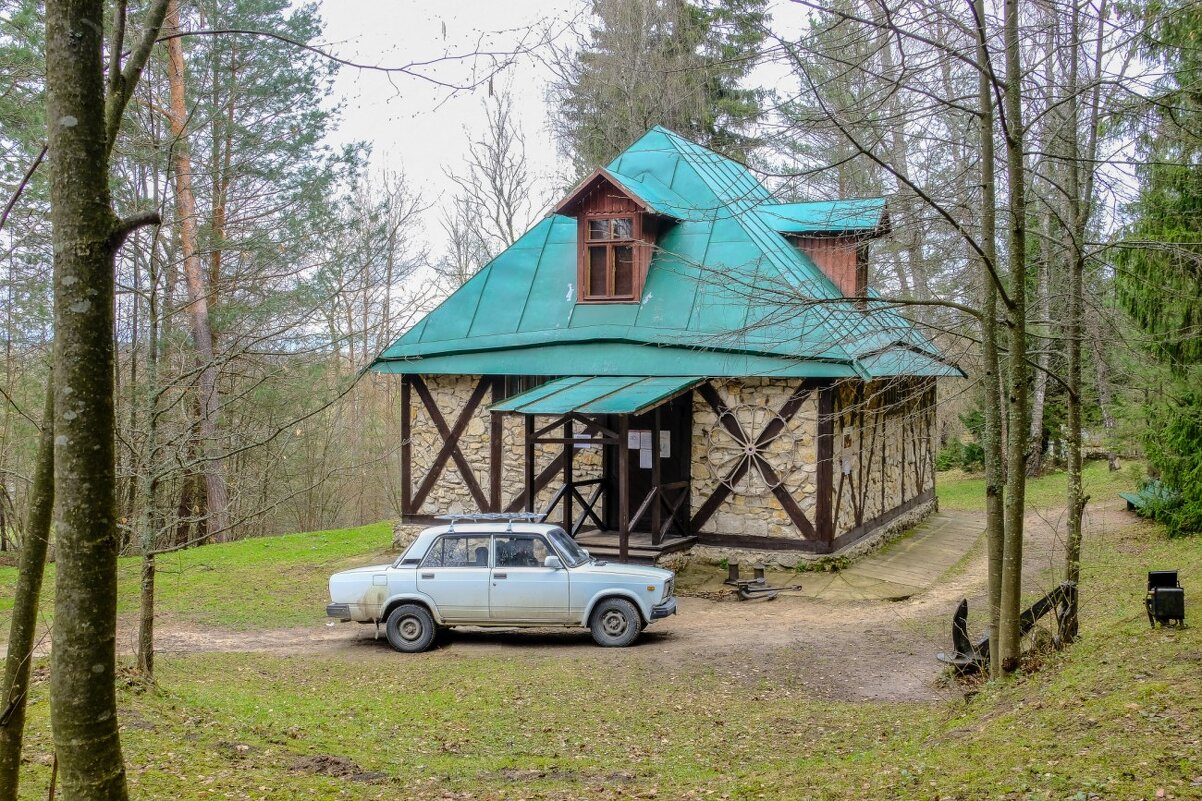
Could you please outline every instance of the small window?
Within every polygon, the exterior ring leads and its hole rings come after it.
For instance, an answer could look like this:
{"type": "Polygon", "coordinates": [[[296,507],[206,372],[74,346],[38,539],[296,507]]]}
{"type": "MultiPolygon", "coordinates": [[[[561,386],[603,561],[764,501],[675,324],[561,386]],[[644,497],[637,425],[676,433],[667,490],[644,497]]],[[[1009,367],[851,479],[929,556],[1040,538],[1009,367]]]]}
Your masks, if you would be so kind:
{"type": "Polygon", "coordinates": [[[421,564],[422,568],[439,567],[488,567],[490,536],[445,535],[434,542],[421,564]]]}
{"type": "Polygon", "coordinates": [[[542,537],[534,535],[513,535],[511,536],[498,536],[496,540],[497,556],[496,564],[497,568],[506,567],[542,567],[547,556],[551,554],[545,541],[542,537]]]}
{"type": "Polygon", "coordinates": [[[587,300],[609,299],[630,300],[635,297],[635,226],[633,217],[587,219],[586,231],[587,243],[583,253],[585,270],[584,285],[587,300]]]}

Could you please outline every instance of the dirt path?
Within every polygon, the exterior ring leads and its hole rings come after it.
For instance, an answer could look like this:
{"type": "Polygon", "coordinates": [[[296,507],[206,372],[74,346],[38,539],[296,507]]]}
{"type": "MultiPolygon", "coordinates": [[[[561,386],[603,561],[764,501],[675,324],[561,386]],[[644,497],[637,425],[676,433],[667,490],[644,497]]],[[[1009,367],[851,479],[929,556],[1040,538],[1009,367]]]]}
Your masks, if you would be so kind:
{"type": "MultiPolygon", "coordinates": [[[[554,629],[457,630],[445,636],[439,648],[418,658],[430,659],[483,657],[499,654],[534,661],[551,658],[581,659],[593,664],[632,664],[677,672],[714,670],[734,682],[769,680],[778,691],[802,690],[810,696],[838,700],[930,701],[956,696],[957,690],[944,685],[934,654],[950,646],[950,614],[961,597],[970,598],[970,629],[979,630],[987,576],[985,550],[980,545],[928,589],[899,602],[782,596],[772,601],[741,602],[682,596],[679,615],[651,626],[636,645],[628,649],[597,649],[586,631],[554,629]]],[[[185,627],[165,621],[158,631],[159,652],[164,655],[200,652],[257,652],[287,655],[311,654],[343,659],[376,661],[397,657],[370,625],[321,623],[294,629],[244,632],[185,627]]],[[[1033,593],[1056,582],[1048,573],[1061,569],[1063,549],[1063,513],[1035,511],[1028,514],[1024,565],[1026,586],[1033,593]]],[[[1101,537],[1132,522],[1121,503],[1090,506],[1087,515],[1087,538],[1101,537]]]]}

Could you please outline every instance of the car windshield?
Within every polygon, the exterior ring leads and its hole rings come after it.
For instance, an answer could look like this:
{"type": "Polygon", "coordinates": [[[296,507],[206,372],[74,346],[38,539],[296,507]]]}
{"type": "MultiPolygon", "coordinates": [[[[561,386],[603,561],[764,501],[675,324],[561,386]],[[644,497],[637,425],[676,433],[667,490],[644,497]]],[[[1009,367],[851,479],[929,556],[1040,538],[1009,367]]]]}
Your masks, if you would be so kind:
{"type": "Polygon", "coordinates": [[[587,556],[577,543],[562,529],[556,528],[547,533],[568,567],[574,567],[582,564],[588,560],[587,556]]]}

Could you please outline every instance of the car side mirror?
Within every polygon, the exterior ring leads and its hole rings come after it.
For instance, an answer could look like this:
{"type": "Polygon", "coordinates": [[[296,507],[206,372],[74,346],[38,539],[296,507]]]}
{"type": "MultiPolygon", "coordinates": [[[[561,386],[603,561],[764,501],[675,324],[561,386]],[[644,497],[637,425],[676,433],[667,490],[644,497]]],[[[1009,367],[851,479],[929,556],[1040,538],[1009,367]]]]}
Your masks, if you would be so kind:
{"type": "Polygon", "coordinates": [[[559,569],[563,569],[563,565],[559,557],[555,555],[548,555],[544,561],[544,567],[558,570],[559,569]]]}

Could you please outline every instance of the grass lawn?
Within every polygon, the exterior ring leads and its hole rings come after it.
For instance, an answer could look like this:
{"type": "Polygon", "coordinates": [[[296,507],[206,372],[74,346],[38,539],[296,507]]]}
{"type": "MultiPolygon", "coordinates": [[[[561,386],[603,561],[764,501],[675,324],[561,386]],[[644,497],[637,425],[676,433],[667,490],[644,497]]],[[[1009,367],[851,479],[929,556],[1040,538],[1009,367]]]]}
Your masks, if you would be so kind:
{"type": "MultiPolygon", "coordinates": [[[[1047,655],[1040,672],[982,688],[972,701],[945,703],[824,702],[809,696],[793,674],[778,672],[732,677],[700,662],[674,667],[634,648],[627,651],[528,649],[444,650],[408,657],[369,643],[312,654],[161,654],[157,690],[121,685],[123,744],[135,798],[210,799],[352,798],[361,799],[677,798],[1100,799],[1199,798],[1202,794],[1202,644],[1198,628],[1151,631],[1142,608],[1143,571],[1152,567],[1178,567],[1193,607],[1202,596],[1202,542],[1167,539],[1155,524],[1137,523],[1085,544],[1083,639],[1069,650],[1047,655]]],[[[387,543],[385,526],[208,547],[186,557],[164,590],[164,607],[220,626],[250,625],[269,604],[273,623],[310,618],[313,598],[266,568],[279,567],[281,576],[323,575],[342,562],[366,562],[387,543]]],[[[31,697],[25,795],[44,798],[51,752],[44,665],[31,697]]],[[[133,567],[124,566],[123,592],[132,592],[133,567]]]]}
{"type": "MultiPolygon", "coordinates": [[[[948,510],[984,510],[985,485],[983,474],[968,474],[958,470],[937,473],[936,487],[940,508],[948,510]]],[[[1095,500],[1108,500],[1116,497],[1119,492],[1133,490],[1136,484],[1134,474],[1126,469],[1110,472],[1104,459],[1086,463],[1083,473],[1083,482],[1085,493],[1095,500]]],[[[1067,474],[1062,471],[1027,480],[1025,506],[1031,510],[1064,507],[1067,488],[1067,474]]]]}
{"type": "MultiPolygon", "coordinates": [[[[187,622],[238,629],[291,627],[324,619],[324,606],[328,603],[327,582],[330,573],[347,566],[390,560],[391,524],[379,523],[356,528],[251,539],[226,544],[188,549],[159,556],[156,562],[156,603],[159,614],[187,622]]],[[[127,556],[119,561],[119,614],[137,614],[141,559],[127,556]]],[[[13,567],[0,567],[0,642],[8,639],[8,612],[12,606],[17,570],[13,567]]],[[[52,610],[54,566],[49,564],[43,593],[43,613],[49,615],[52,610]]]]}

